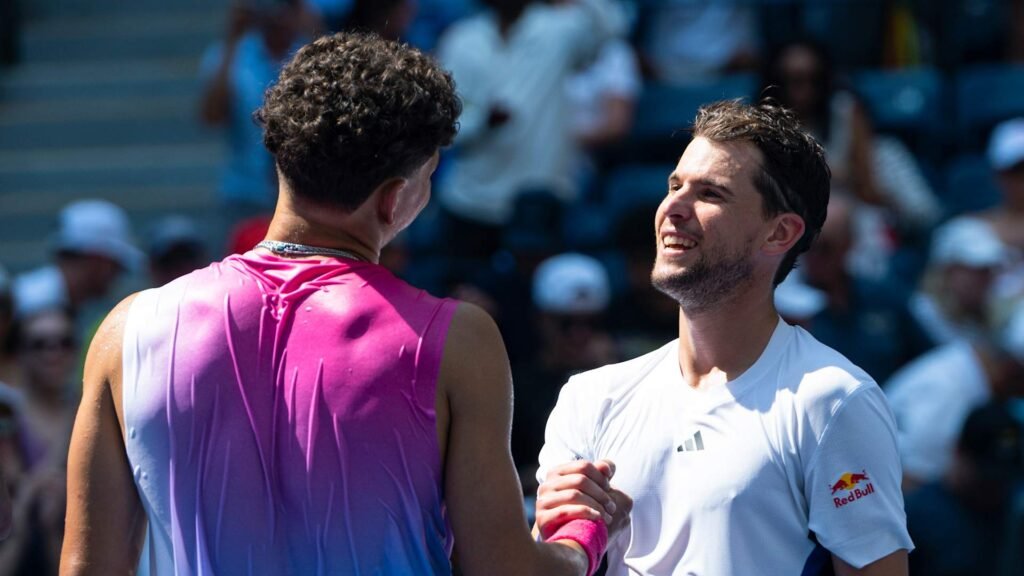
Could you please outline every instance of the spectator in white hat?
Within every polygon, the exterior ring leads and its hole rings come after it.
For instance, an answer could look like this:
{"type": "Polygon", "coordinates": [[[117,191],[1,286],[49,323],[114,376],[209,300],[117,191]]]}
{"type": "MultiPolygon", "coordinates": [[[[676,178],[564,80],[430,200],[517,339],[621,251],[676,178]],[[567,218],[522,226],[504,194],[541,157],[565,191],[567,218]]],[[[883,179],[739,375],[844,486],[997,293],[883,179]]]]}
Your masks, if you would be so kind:
{"type": "Polygon", "coordinates": [[[527,495],[535,488],[536,457],[543,443],[546,420],[557,399],[558,392],[570,375],[618,360],[613,341],[605,326],[606,314],[611,298],[609,273],[601,262],[592,257],[577,253],[563,253],[544,260],[534,271],[532,293],[538,350],[536,359],[512,367],[516,399],[512,435],[512,452],[527,495]]]}
{"type": "Polygon", "coordinates": [[[1001,401],[1024,396],[1024,305],[1019,303],[1009,321],[1003,326],[982,337],[957,340],[939,347],[917,359],[893,375],[884,389],[896,419],[905,489],[915,489],[920,483],[935,481],[947,473],[952,462],[957,438],[967,416],[972,409],[991,401],[1001,401]]]}
{"type": "Polygon", "coordinates": [[[1007,245],[1019,251],[1024,251],[1024,118],[1015,118],[999,124],[993,131],[989,141],[988,156],[990,164],[996,175],[1003,197],[1002,204],[984,213],[984,217],[991,223],[999,236],[1007,245]]]}
{"type": "Polygon", "coordinates": [[[54,259],[52,263],[20,275],[14,280],[14,296],[17,316],[25,317],[46,309],[63,308],[76,312],[87,302],[105,297],[122,271],[139,269],[144,261],[144,255],[134,244],[128,217],[120,207],[104,200],[80,200],[67,205],[60,213],[58,229],[52,241],[54,259]]]}
{"type": "Polygon", "coordinates": [[[964,216],[954,219],[938,228],[933,235],[929,262],[921,287],[912,297],[910,303],[911,312],[935,343],[947,343],[959,338],[975,335],[985,331],[988,323],[990,297],[994,280],[1008,261],[1008,250],[988,222],[977,218],[964,216]]]}

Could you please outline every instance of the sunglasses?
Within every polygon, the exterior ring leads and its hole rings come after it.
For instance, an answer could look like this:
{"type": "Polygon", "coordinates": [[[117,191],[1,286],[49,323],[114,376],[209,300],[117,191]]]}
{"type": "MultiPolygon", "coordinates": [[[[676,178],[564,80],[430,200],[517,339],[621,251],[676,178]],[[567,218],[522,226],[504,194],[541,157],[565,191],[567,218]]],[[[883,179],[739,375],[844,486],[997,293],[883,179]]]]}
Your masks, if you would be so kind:
{"type": "Polygon", "coordinates": [[[64,335],[62,336],[40,337],[28,338],[25,343],[25,350],[32,352],[36,352],[52,350],[66,351],[74,349],[76,345],[76,339],[70,335],[64,335]]]}

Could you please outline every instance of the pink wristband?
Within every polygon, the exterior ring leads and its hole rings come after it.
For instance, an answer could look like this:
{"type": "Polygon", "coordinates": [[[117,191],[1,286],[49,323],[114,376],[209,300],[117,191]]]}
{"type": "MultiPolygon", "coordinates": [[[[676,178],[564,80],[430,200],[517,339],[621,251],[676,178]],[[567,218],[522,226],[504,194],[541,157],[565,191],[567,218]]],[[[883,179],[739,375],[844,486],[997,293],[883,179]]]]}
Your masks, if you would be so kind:
{"type": "Polygon", "coordinates": [[[586,576],[593,576],[600,564],[608,543],[608,530],[604,522],[580,519],[576,519],[565,523],[546,539],[547,543],[566,539],[576,541],[584,550],[590,563],[586,576]]]}

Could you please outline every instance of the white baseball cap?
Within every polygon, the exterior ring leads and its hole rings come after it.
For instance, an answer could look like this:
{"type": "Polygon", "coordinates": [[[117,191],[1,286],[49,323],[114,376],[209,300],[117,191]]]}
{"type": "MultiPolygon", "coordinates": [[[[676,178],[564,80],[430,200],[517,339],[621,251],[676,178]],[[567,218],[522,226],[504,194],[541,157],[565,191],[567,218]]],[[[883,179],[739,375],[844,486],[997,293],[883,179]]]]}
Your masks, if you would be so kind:
{"type": "Polygon", "coordinates": [[[1024,161],[1024,118],[1015,118],[1004,122],[996,126],[990,137],[988,152],[988,158],[993,170],[1002,171],[1010,168],[1024,161]]]}
{"type": "Polygon", "coordinates": [[[939,266],[958,264],[978,268],[984,268],[1000,266],[1006,263],[1008,256],[1007,248],[990,225],[981,219],[970,217],[957,217],[935,229],[932,239],[930,263],[939,266]]]}
{"type": "Polygon", "coordinates": [[[136,246],[132,236],[129,220],[125,212],[118,206],[105,200],[89,199],[74,202],[63,208],[59,216],[59,226],[53,242],[54,249],[58,251],[70,251],[103,255],[115,260],[125,269],[134,270],[140,268],[145,258],[143,253],[136,246]]]}
{"type": "Polygon", "coordinates": [[[550,258],[542,262],[534,272],[532,292],[534,303],[541,311],[558,314],[585,314],[603,311],[609,304],[611,296],[610,281],[605,267],[597,259],[578,253],[565,253],[550,258]]]}

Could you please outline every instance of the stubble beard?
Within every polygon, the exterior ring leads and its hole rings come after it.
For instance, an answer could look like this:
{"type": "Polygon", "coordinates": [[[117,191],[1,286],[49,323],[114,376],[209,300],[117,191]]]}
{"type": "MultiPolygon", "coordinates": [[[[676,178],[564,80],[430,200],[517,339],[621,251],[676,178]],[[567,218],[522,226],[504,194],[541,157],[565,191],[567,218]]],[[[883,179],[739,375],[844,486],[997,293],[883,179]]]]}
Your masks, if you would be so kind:
{"type": "Polygon", "coordinates": [[[677,270],[669,272],[662,271],[657,263],[652,270],[651,280],[653,287],[676,301],[686,314],[697,315],[716,308],[751,283],[753,272],[753,262],[749,255],[749,249],[752,243],[748,241],[741,249],[733,253],[723,253],[702,254],[696,263],[684,270],[677,270]]]}

